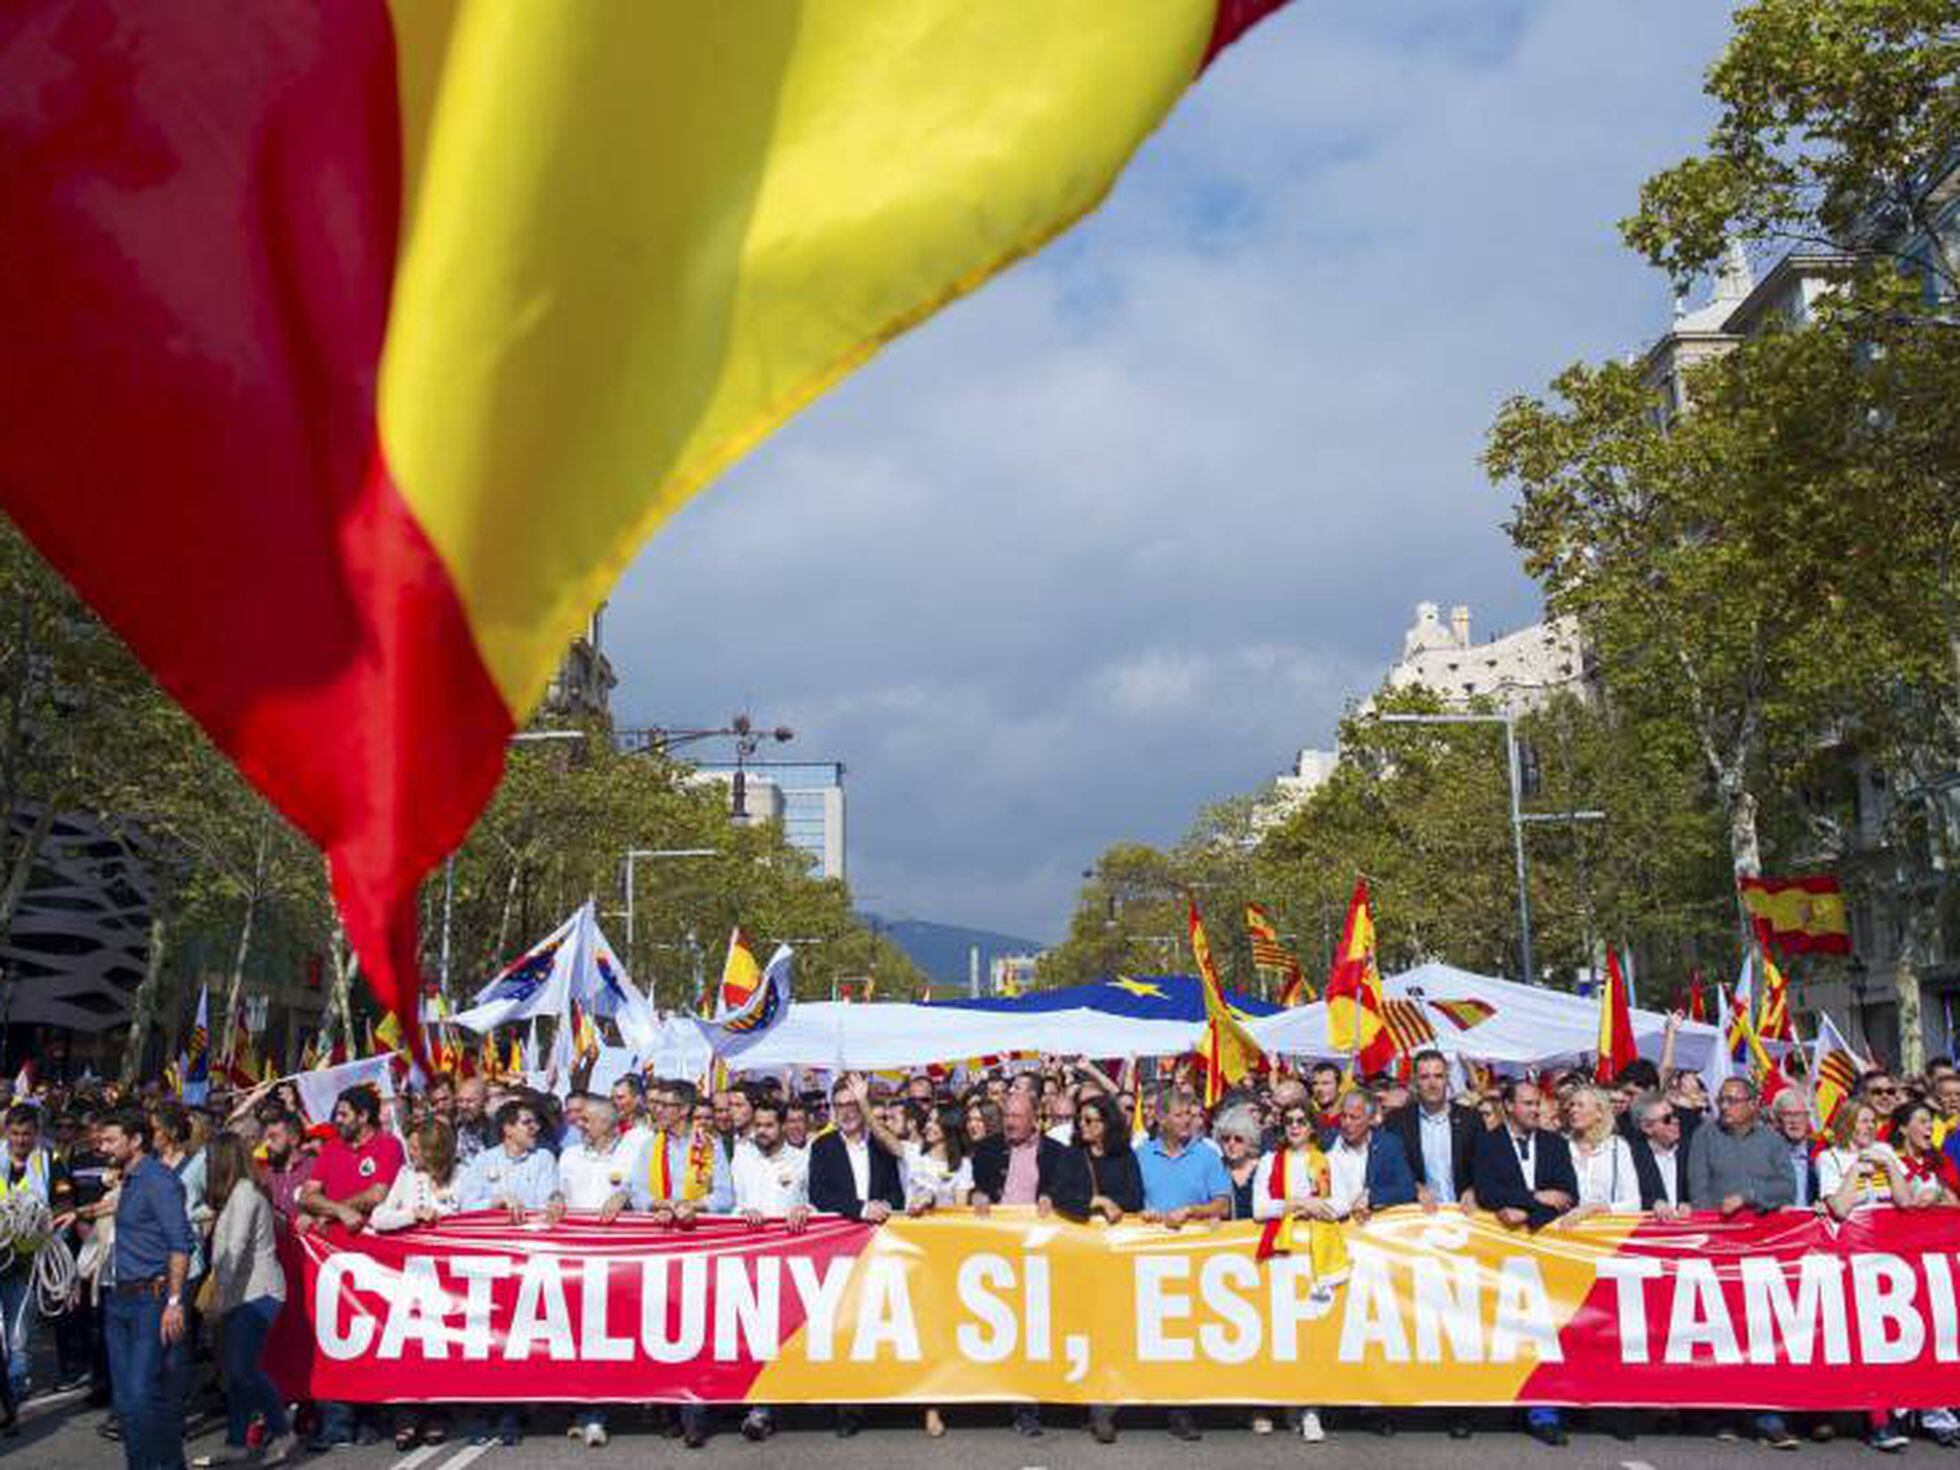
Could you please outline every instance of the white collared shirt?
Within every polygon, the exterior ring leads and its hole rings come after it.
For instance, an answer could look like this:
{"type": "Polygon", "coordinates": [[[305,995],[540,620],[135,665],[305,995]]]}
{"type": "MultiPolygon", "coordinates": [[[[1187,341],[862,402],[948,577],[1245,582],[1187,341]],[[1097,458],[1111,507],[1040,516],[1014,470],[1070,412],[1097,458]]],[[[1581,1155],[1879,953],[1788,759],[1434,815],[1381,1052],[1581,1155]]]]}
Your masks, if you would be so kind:
{"type": "Polygon", "coordinates": [[[603,1150],[595,1149],[583,1139],[560,1154],[558,1165],[559,1189],[568,1208],[575,1210],[598,1210],[612,1195],[628,1191],[632,1169],[640,1148],[632,1142],[630,1134],[613,1139],[603,1150]]]}
{"type": "Polygon", "coordinates": [[[1366,1143],[1358,1147],[1349,1144],[1344,1137],[1338,1137],[1326,1151],[1330,1172],[1329,1201],[1339,1215],[1350,1213],[1356,1198],[1365,1190],[1368,1147],[1366,1143]]]}
{"type": "Polygon", "coordinates": [[[1679,1151],[1678,1145],[1674,1148],[1664,1149],[1650,1145],[1651,1156],[1659,1172],[1664,1202],[1673,1207],[1680,1203],[1678,1196],[1678,1171],[1676,1162],[1679,1151]]]}
{"type": "Polygon", "coordinates": [[[744,1140],[737,1144],[731,1163],[736,1209],[740,1211],[754,1210],[767,1216],[781,1217],[794,1207],[807,1205],[807,1156],[801,1151],[781,1143],[773,1154],[765,1155],[752,1141],[744,1140]]]}
{"type": "Polygon", "coordinates": [[[870,1165],[868,1143],[868,1135],[861,1135],[855,1140],[840,1133],[850,1166],[856,1195],[860,1202],[868,1202],[870,1198],[870,1165]]]}

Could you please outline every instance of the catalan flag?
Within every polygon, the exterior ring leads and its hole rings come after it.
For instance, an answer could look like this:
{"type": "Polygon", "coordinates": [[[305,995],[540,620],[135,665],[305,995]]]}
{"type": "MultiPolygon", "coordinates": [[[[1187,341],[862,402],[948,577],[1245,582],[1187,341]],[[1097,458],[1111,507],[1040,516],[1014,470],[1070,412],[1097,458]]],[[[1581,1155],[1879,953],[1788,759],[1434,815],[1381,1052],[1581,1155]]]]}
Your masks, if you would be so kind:
{"type": "Polygon", "coordinates": [[[1819,953],[1847,955],[1851,952],[1850,929],[1841,884],[1835,876],[1817,875],[1790,879],[1742,878],[1738,883],[1742,904],[1764,937],[1764,943],[1790,954],[1819,953]]]}
{"type": "Polygon", "coordinates": [[[0,241],[0,505],[275,806],[327,852],[335,895],[371,986],[421,1055],[415,912],[419,879],[462,839],[499,780],[507,738],[539,700],[566,645],[647,537],[716,475],[890,340],[1064,229],[1102,200],[1133,153],[1222,48],[1283,0],[779,0],[775,3],[510,4],[508,0],[365,0],[99,5],[23,0],[8,7],[0,79],[6,110],[0,241]]]}
{"type": "Polygon", "coordinates": [[[1242,1080],[1263,1062],[1263,1050],[1244,1028],[1240,1014],[1227,1002],[1196,901],[1188,901],[1188,928],[1194,959],[1202,986],[1206,1012],[1206,1025],[1198,1050],[1205,1072],[1205,1101],[1208,1106],[1216,1103],[1228,1087],[1242,1080]]]}
{"type": "Polygon", "coordinates": [[[1349,1054],[1361,1075],[1372,1075],[1393,1063],[1397,1048],[1385,1022],[1382,986],[1376,960],[1375,930],[1370,910],[1366,880],[1358,878],[1325,989],[1329,1043],[1335,1050],[1349,1054]]]}
{"type": "Polygon", "coordinates": [[[1316,998],[1294,953],[1282,944],[1277,928],[1268,912],[1260,904],[1248,903],[1245,910],[1245,923],[1250,942],[1254,966],[1258,971],[1278,977],[1279,983],[1278,1004],[1289,1008],[1308,1003],[1316,998]]]}
{"type": "Polygon", "coordinates": [[[1418,1051],[1436,1044],[1437,1035],[1421,1000],[1390,998],[1383,1001],[1383,1019],[1399,1056],[1410,1058],[1418,1051]]]}
{"type": "Polygon", "coordinates": [[[1813,1054],[1813,1113],[1820,1127],[1829,1131],[1840,1107],[1854,1094],[1858,1079],[1865,1069],[1862,1062],[1827,1015],[1820,1018],[1813,1054]]]}
{"type": "Polygon", "coordinates": [[[1796,1039],[1790,1010],[1787,978],[1774,961],[1766,945],[1760,952],[1764,981],[1756,1022],[1757,1033],[1763,1040],[1792,1042],[1796,1039]]]}

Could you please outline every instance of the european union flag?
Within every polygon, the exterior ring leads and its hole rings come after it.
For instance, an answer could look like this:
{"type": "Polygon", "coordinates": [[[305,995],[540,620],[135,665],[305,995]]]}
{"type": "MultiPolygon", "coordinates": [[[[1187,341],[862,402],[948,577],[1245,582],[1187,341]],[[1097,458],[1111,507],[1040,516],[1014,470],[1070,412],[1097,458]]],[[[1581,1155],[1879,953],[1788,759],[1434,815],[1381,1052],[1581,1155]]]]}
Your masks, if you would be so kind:
{"type": "MultiPolygon", "coordinates": [[[[1120,976],[1067,988],[1031,991],[1020,996],[935,1003],[941,1005],[996,1012],[1033,1013],[1086,1009],[1138,1020],[1204,1023],[1207,1019],[1201,982],[1196,976],[1158,975],[1154,976],[1120,976]]],[[[1277,1013],[1281,1007],[1238,992],[1227,992],[1227,1002],[1244,1015],[1256,1017],[1277,1013]]]]}

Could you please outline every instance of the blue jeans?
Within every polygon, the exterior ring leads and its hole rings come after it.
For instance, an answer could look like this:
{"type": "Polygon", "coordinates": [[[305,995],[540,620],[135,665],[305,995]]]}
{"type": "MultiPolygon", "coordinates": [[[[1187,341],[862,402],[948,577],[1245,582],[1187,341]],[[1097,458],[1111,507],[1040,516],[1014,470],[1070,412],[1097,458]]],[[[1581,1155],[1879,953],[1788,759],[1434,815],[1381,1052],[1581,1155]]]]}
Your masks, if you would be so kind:
{"type": "Polygon", "coordinates": [[[4,1328],[8,1375],[16,1403],[25,1398],[28,1387],[31,1352],[31,1332],[35,1314],[31,1275],[24,1265],[17,1264],[0,1276],[0,1315],[4,1328]]]}
{"type": "Polygon", "coordinates": [[[247,1301],[226,1315],[223,1326],[222,1370],[227,1402],[227,1444],[237,1448],[247,1444],[247,1431],[255,1413],[263,1418],[268,1439],[288,1432],[287,1418],[280,1394],[263,1367],[264,1345],[283,1304],[279,1299],[267,1296],[247,1301]]]}
{"type": "Polygon", "coordinates": [[[105,1303],[105,1322],[114,1406],[122,1422],[122,1440],[127,1470],[183,1470],[183,1405],[186,1389],[187,1345],[183,1339],[165,1345],[161,1335],[163,1298],[151,1294],[128,1295],[113,1291],[105,1303]]]}

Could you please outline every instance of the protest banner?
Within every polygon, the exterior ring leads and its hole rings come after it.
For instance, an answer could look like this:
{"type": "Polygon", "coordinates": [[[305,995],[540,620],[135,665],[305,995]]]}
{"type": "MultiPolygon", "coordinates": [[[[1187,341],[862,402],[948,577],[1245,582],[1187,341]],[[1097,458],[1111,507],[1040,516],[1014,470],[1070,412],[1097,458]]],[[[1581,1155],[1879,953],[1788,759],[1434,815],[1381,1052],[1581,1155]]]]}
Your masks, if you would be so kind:
{"type": "Polygon", "coordinates": [[[1603,1217],[1534,1235],[1502,1229],[1489,1217],[1404,1208],[1345,1229],[1349,1270],[1338,1282],[1315,1281],[1306,1255],[1258,1259],[1258,1227],[1083,1226],[1013,1210],[893,1220],[879,1228],[818,1216],[803,1235],[716,1218],[679,1231],[626,1215],[607,1226],[586,1215],[513,1227],[505,1215],[475,1214],[395,1235],[313,1234],[290,1242],[290,1296],[274,1340],[273,1365],[289,1392],[347,1401],[1094,1402],[1190,1404],[1601,1404],[1809,1409],[1938,1405],[1953,1399],[1960,1345],[1954,1286],[1955,1211],[1878,1209],[1842,1223],[1799,1211],[1664,1223],[1641,1217],[1603,1217]]]}

